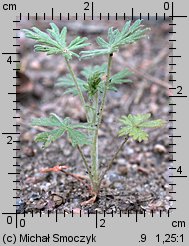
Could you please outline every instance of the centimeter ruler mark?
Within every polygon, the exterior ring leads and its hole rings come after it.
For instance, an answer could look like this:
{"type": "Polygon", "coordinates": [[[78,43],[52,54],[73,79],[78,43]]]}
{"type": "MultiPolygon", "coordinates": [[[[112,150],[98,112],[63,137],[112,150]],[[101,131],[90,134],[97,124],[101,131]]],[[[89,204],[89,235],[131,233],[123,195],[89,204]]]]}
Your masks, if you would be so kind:
{"type": "MultiPolygon", "coordinates": [[[[99,14],[95,15],[94,10],[94,2],[92,2],[91,2],[89,7],[89,3],[84,9],[83,18],[84,21],[86,18],[86,16],[90,16],[92,21],[94,18],[94,14],[95,16],[99,16],[100,21],[102,17],[102,13],[97,13],[99,14]]],[[[164,11],[163,16],[165,21],[166,17],[170,17],[173,21],[174,19],[175,18],[187,18],[187,15],[175,15],[174,12],[174,4],[175,3],[171,2],[170,6],[171,7],[165,5],[170,3],[166,2],[164,4],[164,10],[169,10],[169,8],[171,8],[171,15],[166,16],[166,14],[164,11]]],[[[31,15],[32,17],[32,19],[34,15],[36,20],[43,18],[43,20],[46,20],[47,16],[46,17],[46,13],[43,13],[43,17],[37,13],[30,15],[30,13],[27,13],[27,19],[30,20],[31,15]]],[[[142,13],[136,14],[134,12],[134,8],[132,8],[131,13],[131,15],[130,14],[127,16],[131,16],[131,18],[133,20],[135,16],[139,16],[140,20],[142,17],[142,13]]],[[[156,21],[158,18],[158,13],[155,13],[155,15],[150,16],[150,14],[148,11],[147,15],[147,19],[150,20],[150,17],[156,18],[156,21]]],[[[47,17],[49,18],[50,16],[51,20],[54,20],[55,17],[54,8],[51,9],[51,15],[47,17]]],[[[22,19],[22,13],[19,13],[19,20],[15,20],[12,22],[20,22],[22,19]]],[[[58,13],[57,12],[56,17],[59,16],[59,19],[62,20],[62,13],[58,13]]],[[[120,18],[120,15],[117,14],[119,13],[115,13],[114,16],[117,21],[118,17],[119,16],[120,18]]],[[[77,11],[74,15],[76,20],[78,19],[78,14],[77,11]]],[[[123,13],[121,16],[123,16],[124,20],[126,19],[126,13],[123,13]]],[[[108,14],[106,15],[108,20],[110,19],[110,13],[106,13],[108,14]]],[[[67,19],[70,20],[70,13],[67,13],[67,19]]],[[[173,24],[171,25],[175,25],[177,24],[173,24]]],[[[84,3],[87,4],[87,2],[84,3]]],[[[144,15],[145,17],[146,15],[146,14],[144,15]]]]}
{"type": "MultiPolygon", "coordinates": [[[[40,209],[38,217],[47,216],[48,218],[51,216],[55,217],[55,222],[58,223],[58,218],[62,217],[64,218],[68,216],[72,217],[70,218],[76,217],[80,217],[80,218],[84,215],[88,217],[93,217],[95,220],[95,228],[104,227],[105,227],[105,220],[108,216],[112,218],[114,218],[115,214],[113,210],[111,211],[113,212],[107,213],[104,209],[104,212],[100,214],[96,211],[95,214],[91,214],[88,209],[88,211],[87,214],[82,214],[82,211],[80,210],[79,214],[74,214],[73,209],[70,214],[66,214],[66,213],[65,209],[62,214],[58,213],[57,209],[54,214],[50,212],[52,211],[48,210],[47,214],[42,214],[42,209],[41,211],[40,209]]],[[[15,216],[15,227],[17,228],[21,227],[25,227],[25,221],[26,215],[32,214],[31,215],[33,218],[34,214],[33,209],[30,213],[26,213],[25,210],[22,214],[16,213],[18,212],[12,213],[2,213],[3,215],[7,215],[7,221],[10,220],[10,217],[15,216]],[[24,220],[23,218],[24,216],[24,220]]],[[[139,220],[139,215],[144,217],[143,218],[147,217],[146,216],[146,212],[144,209],[143,213],[140,213],[136,210],[134,214],[133,213],[131,214],[129,209],[127,214],[124,213],[120,210],[118,214],[119,218],[124,217],[132,218],[134,217],[136,224],[139,220]]],[[[153,210],[151,210],[149,214],[152,218],[155,216],[153,210]]],[[[169,219],[170,215],[170,211],[169,209],[167,213],[164,213],[169,219]]],[[[159,212],[159,216],[161,219],[163,210],[160,210],[159,212]]],[[[16,198],[20,198],[18,197],[13,197],[16,198]]],[[[16,191],[19,189],[15,189],[16,191]]],[[[14,205],[15,207],[18,205],[14,205]]],[[[158,216],[156,213],[156,217],[158,216]]],[[[11,224],[13,223],[9,223],[7,224],[11,224]]],[[[171,200],[174,201],[176,200],[171,200]]]]}
{"type": "MultiPolygon", "coordinates": [[[[166,16],[166,13],[163,13],[163,20],[171,19],[173,21],[168,25],[172,26],[173,31],[168,32],[174,36],[177,32],[173,30],[177,23],[173,23],[174,18],[185,18],[188,16],[182,15],[174,15],[174,6],[172,1],[171,6],[171,15],[166,16]]],[[[169,64],[170,68],[169,72],[170,76],[169,82],[172,83],[178,81],[172,77],[175,73],[176,75],[176,71],[172,71],[172,68],[177,65],[175,59],[182,57],[179,55],[169,55],[170,60],[171,60],[169,64]]],[[[169,137],[173,140],[171,142],[169,145],[171,149],[170,154],[175,154],[176,152],[172,150],[173,146],[176,146],[176,143],[172,143],[174,138],[180,138],[181,136],[171,134],[169,137]]],[[[91,15],[90,17],[85,13],[89,14],[89,11],[84,12],[83,17],[84,21],[87,15],[88,18],[94,19],[94,4],[92,1],[91,10],[91,15]]],[[[172,38],[168,40],[170,44],[169,50],[177,50],[173,45],[176,39],[172,38]]],[[[147,15],[147,20],[150,20],[152,17],[158,20],[158,18],[162,18],[162,15],[155,14],[155,16],[151,16],[149,12],[147,15]]],[[[173,98],[185,98],[188,96],[177,93],[179,95],[169,95],[170,99],[173,98]]],[[[39,13],[35,13],[35,19],[38,20],[39,18],[45,20],[47,19],[47,16],[45,12],[42,17],[37,14],[39,13]]],[[[20,135],[20,132],[6,132],[1,134],[10,136],[15,135],[20,135]]],[[[20,55],[20,52],[3,52],[2,55],[20,55]]],[[[169,178],[187,178],[187,175],[170,175],[169,178]]],[[[53,21],[55,19],[54,8],[52,8],[50,17],[53,21]]],[[[13,79],[18,79],[19,77],[18,73],[20,69],[18,68],[12,70],[16,71],[16,76],[13,77],[13,79]]],[[[19,23],[22,19],[22,13],[19,14],[19,19],[13,21],[13,23],[19,23]]],[[[132,21],[136,16],[134,13],[134,8],[132,7],[131,16],[132,21]]],[[[17,95],[21,93],[15,92],[9,92],[8,95],[17,95]]],[[[14,175],[19,175],[19,172],[13,172],[7,174],[14,175]]],[[[171,123],[176,122],[176,119],[171,118],[169,121],[171,123]]],[[[16,221],[19,213],[15,213],[2,213],[5,214],[16,214],[16,221]]],[[[103,16],[110,20],[110,13],[107,13],[107,16],[103,16]]],[[[169,103],[170,107],[176,106],[176,103],[169,103]]],[[[20,36],[15,35],[17,36],[13,36],[13,39],[20,39],[20,36]]],[[[176,90],[178,87],[170,87],[169,90],[176,90]]],[[[14,159],[20,159],[22,156],[13,156],[14,159]]],[[[173,188],[177,184],[173,183],[168,184],[173,188]]],[[[27,19],[30,20],[31,16],[29,12],[27,15],[27,19]]],[[[168,216],[169,218],[169,213],[171,209],[173,210],[177,208],[173,207],[168,210],[168,216]]],[[[20,63],[20,60],[13,60],[12,62],[16,63],[20,63]]],[[[12,109],[15,111],[20,111],[20,109],[16,107],[12,109]]],[[[173,115],[177,112],[172,110],[172,111],[168,112],[173,115]]],[[[118,17],[118,13],[116,13],[114,17],[117,21],[118,17]]],[[[20,127],[19,123],[12,126],[19,128],[20,127]]],[[[20,143],[19,139],[13,141],[13,143],[20,143]]],[[[138,220],[138,213],[136,210],[136,223],[138,220]]],[[[70,20],[70,13],[67,13],[67,19],[70,20]]],[[[78,20],[78,13],[75,13],[75,19],[78,20]]],[[[126,20],[126,13],[123,13],[123,19],[126,20]]],[[[19,119],[21,116],[14,116],[13,119],[19,119]]],[[[14,180],[13,183],[20,183],[20,180],[14,180]]],[[[20,188],[14,188],[13,191],[20,191],[20,188]]],[[[170,191],[169,194],[175,194],[177,191],[170,191]]],[[[63,14],[59,13],[59,19],[62,20],[62,15],[63,14]]],[[[98,222],[97,218],[98,216],[96,212],[96,228],[98,222]]],[[[99,19],[102,19],[102,13],[99,13],[99,19]]],[[[19,28],[13,28],[13,31],[19,31],[19,28]]],[[[13,44],[13,47],[19,47],[19,44],[13,44]]],[[[21,101],[17,100],[12,101],[17,104],[21,101]]],[[[139,18],[142,19],[142,13],[139,13],[139,18]]],[[[175,127],[170,127],[169,130],[175,130],[175,127]]],[[[14,148],[15,151],[20,151],[20,148],[14,148]]],[[[177,161],[173,159],[168,160],[171,162],[177,161]]],[[[15,167],[20,167],[20,165],[16,163],[15,167]]],[[[176,170],[176,167],[173,168],[169,167],[169,169],[176,170]]],[[[12,86],[21,86],[17,83],[12,86]]],[[[20,197],[16,196],[13,198],[17,199],[20,197]]],[[[160,209],[160,218],[162,214],[162,212],[160,209]]],[[[128,210],[128,217],[130,216],[130,212],[128,210]]],[[[174,198],[169,201],[176,201],[174,198]]],[[[57,220],[57,210],[56,212],[56,222],[57,220]]],[[[153,209],[151,212],[153,218],[153,209]]],[[[120,210],[120,216],[123,214],[120,210]]],[[[19,206],[17,205],[13,205],[14,207],[19,206]]],[[[169,9],[165,9],[165,5],[164,7],[165,11],[169,9]]],[[[113,209],[112,211],[112,218],[113,216],[113,209]]],[[[80,217],[81,215],[81,209],[80,211],[80,217]]],[[[72,212],[72,218],[73,216],[73,210],[72,212]]],[[[144,212],[144,218],[145,216],[145,210],[144,212]]],[[[49,217],[50,212],[48,212],[49,217]]],[[[88,216],[90,215],[88,212],[88,216]]],[[[41,217],[41,210],[40,215],[41,217]]],[[[65,210],[64,215],[65,217],[65,210]]],[[[24,214],[25,217],[25,211],[24,214]]],[[[87,10],[89,9],[84,9],[87,10]]],[[[49,20],[49,15],[48,19],[49,20]]],[[[105,217],[105,212],[104,215],[105,217]]]]}

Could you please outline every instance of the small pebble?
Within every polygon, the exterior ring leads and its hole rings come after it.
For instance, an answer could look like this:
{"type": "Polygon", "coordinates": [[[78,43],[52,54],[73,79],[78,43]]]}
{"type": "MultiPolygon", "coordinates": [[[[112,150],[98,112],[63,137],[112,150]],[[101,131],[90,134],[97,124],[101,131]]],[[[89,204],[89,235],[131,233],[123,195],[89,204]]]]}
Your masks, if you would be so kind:
{"type": "Polygon", "coordinates": [[[37,200],[41,197],[40,196],[38,192],[36,193],[37,192],[32,192],[32,193],[29,200],[32,202],[35,200],[37,200]]]}
{"type": "Polygon", "coordinates": [[[74,208],[73,210],[73,214],[80,214],[81,209],[79,208],[74,208]]]}
{"type": "Polygon", "coordinates": [[[33,157],[35,154],[35,150],[31,147],[24,147],[23,152],[27,157],[33,157]]]}
{"type": "Polygon", "coordinates": [[[32,133],[30,132],[26,132],[22,134],[21,137],[21,141],[26,141],[27,142],[32,141],[33,137],[32,133]]]}
{"type": "Polygon", "coordinates": [[[160,144],[156,144],[154,147],[154,151],[157,153],[166,153],[167,152],[165,147],[164,146],[160,144]]]}
{"type": "Polygon", "coordinates": [[[53,203],[54,202],[56,207],[62,205],[60,204],[64,203],[64,200],[62,196],[55,194],[51,194],[50,199],[52,199],[53,203]]]}
{"type": "Polygon", "coordinates": [[[63,153],[64,153],[65,156],[69,156],[71,153],[70,149],[64,149],[63,153]]]}
{"type": "Polygon", "coordinates": [[[119,158],[117,161],[118,165],[126,165],[126,159],[124,158],[119,158]]]}
{"type": "Polygon", "coordinates": [[[24,213],[25,207],[26,207],[26,203],[22,200],[21,199],[17,199],[16,202],[16,206],[17,204],[16,208],[16,212],[19,213],[24,213]]]}
{"type": "Polygon", "coordinates": [[[118,172],[122,175],[126,175],[128,173],[128,169],[127,165],[123,164],[118,164],[117,169],[118,172]]]}
{"type": "Polygon", "coordinates": [[[30,64],[31,69],[38,70],[42,69],[41,68],[41,65],[39,61],[35,60],[33,60],[30,64]]]}

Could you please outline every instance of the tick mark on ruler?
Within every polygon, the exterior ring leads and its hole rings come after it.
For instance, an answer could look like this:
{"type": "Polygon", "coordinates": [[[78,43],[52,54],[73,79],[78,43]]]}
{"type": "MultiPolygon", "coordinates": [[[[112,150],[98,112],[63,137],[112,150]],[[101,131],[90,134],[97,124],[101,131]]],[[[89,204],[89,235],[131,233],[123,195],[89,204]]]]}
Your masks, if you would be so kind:
{"type": "Polygon", "coordinates": [[[14,134],[19,135],[21,133],[16,132],[4,133],[4,132],[1,134],[7,134],[5,135],[9,134],[7,135],[13,135],[14,134]]]}
{"type": "Polygon", "coordinates": [[[181,58],[181,56],[177,55],[169,55],[170,58],[181,58]]]}
{"type": "Polygon", "coordinates": [[[132,21],[134,18],[134,9],[132,7],[132,21]]]}
{"type": "Polygon", "coordinates": [[[52,7],[52,21],[54,18],[54,9],[52,7]]]}
{"type": "Polygon", "coordinates": [[[171,98],[180,98],[178,97],[182,98],[186,98],[187,96],[182,95],[184,96],[178,96],[174,95],[176,96],[168,96],[171,98]]]}
{"type": "Polygon", "coordinates": [[[168,17],[177,18],[187,18],[187,16],[177,16],[173,15],[175,16],[170,16],[168,17]]]}
{"type": "Polygon", "coordinates": [[[182,136],[170,135],[168,136],[171,138],[180,138],[182,136]]]}
{"type": "Polygon", "coordinates": [[[176,176],[178,175],[171,175],[168,177],[173,178],[186,178],[188,177],[184,175],[182,176],[178,176],[180,175],[176,176]]]}
{"type": "Polygon", "coordinates": [[[7,93],[10,95],[17,95],[22,93],[15,92],[13,93],[7,93]]]}
{"type": "Polygon", "coordinates": [[[16,173],[7,173],[10,175],[20,175],[20,173],[18,172],[14,172],[16,173]]]}
{"type": "Polygon", "coordinates": [[[13,54],[17,55],[20,55],[22,53],[18,52],[13,52],[7,53],[5,52],[1,54],[5,55],[3,54],[8,55],[15,55],[13,54]]]}

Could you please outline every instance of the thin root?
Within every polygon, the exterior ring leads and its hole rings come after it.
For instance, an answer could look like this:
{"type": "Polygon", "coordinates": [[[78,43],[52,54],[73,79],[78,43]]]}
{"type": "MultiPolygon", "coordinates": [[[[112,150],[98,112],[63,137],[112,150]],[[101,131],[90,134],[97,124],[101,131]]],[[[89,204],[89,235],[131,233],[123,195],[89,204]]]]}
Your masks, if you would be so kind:
{"type": "Polygon", "coordinates": [[[88,200],[81,203],[81,204],[79,205],[84,206],[95,203],[97,196],[97,194],[94,194],[94,196],[88,200]]]}
{"type": "Polygon", "coordinates": [[[74,178],[88,187],[89,191],[91,191],[91,186],[86,182],[90,179],[87,177],[82,175],[76,174],[71,173],[64,170],[61,170],[61,172],[63,172],[65,174],[70,176],[74,178]]]}

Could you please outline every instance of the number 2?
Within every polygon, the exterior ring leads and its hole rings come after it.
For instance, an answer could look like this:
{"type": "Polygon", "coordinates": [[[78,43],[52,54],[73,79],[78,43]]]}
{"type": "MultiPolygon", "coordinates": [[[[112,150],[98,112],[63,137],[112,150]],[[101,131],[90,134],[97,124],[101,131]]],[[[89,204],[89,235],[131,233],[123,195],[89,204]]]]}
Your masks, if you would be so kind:
{"type": "Polygon", "coordinates": [[[84,7],[84,10],[89,10],[89,2],[84,2],[84,5],[86,5],[86,7],[84,7]]]}
{"type": "Polygon", "coordinates": [[[7,140],[7,144],[12,144],[12,136],[7,136],[8,142],[7,140]]]}

